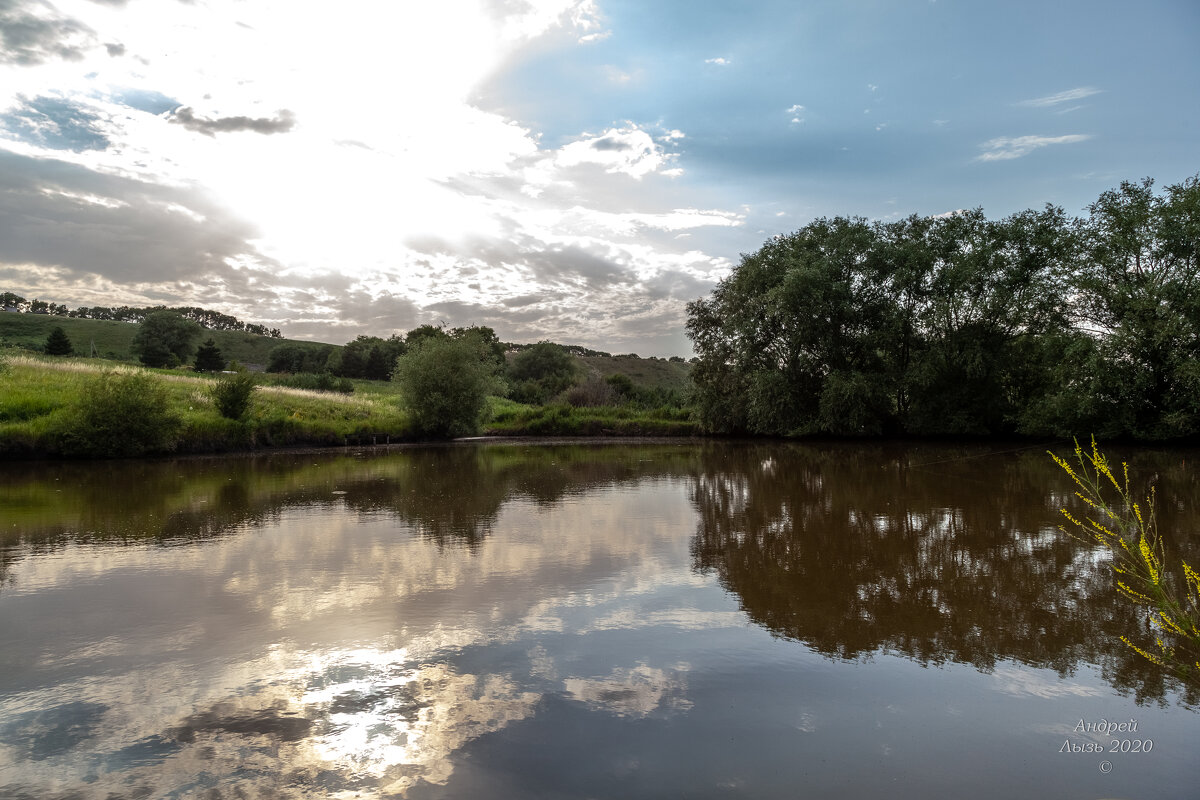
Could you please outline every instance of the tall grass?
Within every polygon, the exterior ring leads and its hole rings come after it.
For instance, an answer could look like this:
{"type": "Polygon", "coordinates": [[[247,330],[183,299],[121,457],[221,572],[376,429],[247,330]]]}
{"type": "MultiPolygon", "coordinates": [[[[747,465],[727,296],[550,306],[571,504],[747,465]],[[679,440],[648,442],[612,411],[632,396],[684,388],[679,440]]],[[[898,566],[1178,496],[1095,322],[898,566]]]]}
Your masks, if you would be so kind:
{"type": "Polygon", "coordinates": [[[102,422],[84,410],[89,384],[103,374],[110,381],[133,376],[162,393],[168,413],[179,421],[171,436],[139,452],[209,452],[284,445],[335,445],[365,433],[387,434],[395,441],[409,436],[408,418],[394,400],[278,387],[261,387],[254,392],[255,401],[241,419],[224,419],[209,393],[217,381],[212,378],[127,367],[112,367],[110,363],[81,359],[45,360],[29,356],[11,356],[9,372],[0,383],[0,457],[43,455],[100,457],[132,454],[117,439],[98,447],[85,438],[90,427],[103,428],[102,422]]]}

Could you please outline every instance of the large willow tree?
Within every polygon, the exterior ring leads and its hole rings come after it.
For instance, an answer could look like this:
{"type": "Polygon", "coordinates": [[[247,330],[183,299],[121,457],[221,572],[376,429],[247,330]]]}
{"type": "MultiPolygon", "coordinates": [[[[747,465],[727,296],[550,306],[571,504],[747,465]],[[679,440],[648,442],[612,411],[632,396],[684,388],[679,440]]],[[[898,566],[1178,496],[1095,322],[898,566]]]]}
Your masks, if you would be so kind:
{"type": "Polygon", "coordinates": [[[769,434],[1065,434],[1083,429],[1155,438],[1200,432],[1200,301],[1196,292],[1200,189],[1192,178],[1155,196],[1148,181],[1105,193],[1085,219],[1073,220],[1053,206],[992,221],[977,210],[934,218],[914,217],[886,224],[846,218],[820,219],[789,235],[774,237],[743,260],[709,297],[689,304],[687,329],[700,359],[693,372],[702,419],[712,431],[769,434]]]}

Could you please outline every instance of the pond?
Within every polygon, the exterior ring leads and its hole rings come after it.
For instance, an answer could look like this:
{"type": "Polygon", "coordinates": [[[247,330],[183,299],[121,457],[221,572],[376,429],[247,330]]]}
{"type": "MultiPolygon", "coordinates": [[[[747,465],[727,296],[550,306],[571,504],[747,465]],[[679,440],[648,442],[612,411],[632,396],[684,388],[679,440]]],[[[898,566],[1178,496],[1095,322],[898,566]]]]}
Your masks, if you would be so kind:
{"type": "MultiPolygon", "coordinates": [[[[683,442],[563,444],[517,442],[140,462],[0,465],[0,796],[7,798],[661,798],[930,797],[1196,798],[1200,716],[1196,690],[1176,684],[1118,640],[1144,623],[1115,593],[1103,555],[1055,530],[1070,487],[1040,447],[683,442]]],[[[1194,451],[1131,451],[1131,471],[1156,481],[1162,526],[1175,547],[1196,557],[1200,512],[1194,451]]]]}

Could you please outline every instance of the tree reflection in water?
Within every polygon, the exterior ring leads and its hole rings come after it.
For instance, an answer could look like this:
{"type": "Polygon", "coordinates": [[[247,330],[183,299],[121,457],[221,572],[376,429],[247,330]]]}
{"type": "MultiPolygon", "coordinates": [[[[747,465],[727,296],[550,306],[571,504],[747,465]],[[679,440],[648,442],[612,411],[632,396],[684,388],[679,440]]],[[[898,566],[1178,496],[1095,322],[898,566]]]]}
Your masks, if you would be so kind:
{"type": "MultiPolygon", "coordinates": [[[[855,660],[879,652],[900,653],[926,665],[957,661],[988,671],[1007,658],[1070,676],[1081,662],[1097,664],[1116,689],[1134,692],[1140,700],[1163,699],[1168,691],[1183,691],[1191,703],[1200,696],[1195,687],[1183,689],[1119,641],[1120,634],[1145,629],[1145,614],[1115,596],[1110,572],[1097,551],[1083,546],[1056,530],[1058,508],[1071,497],[1042,449],[981,459],[981,449],[868,446],[786,446],[772,445],[717,450],[702,460],[693,495],[700,517],[692,549],[695,569],[716,573],[722,585],[737,596],[750,618],[779,636],[797,640],[830,657],[855,660]]],[[[1166,504],[1179,510],[1188,494],[1169,490],[1166,504]]],[[[1175,483],[1191,480],[1173,475],[1175,483]]]]}

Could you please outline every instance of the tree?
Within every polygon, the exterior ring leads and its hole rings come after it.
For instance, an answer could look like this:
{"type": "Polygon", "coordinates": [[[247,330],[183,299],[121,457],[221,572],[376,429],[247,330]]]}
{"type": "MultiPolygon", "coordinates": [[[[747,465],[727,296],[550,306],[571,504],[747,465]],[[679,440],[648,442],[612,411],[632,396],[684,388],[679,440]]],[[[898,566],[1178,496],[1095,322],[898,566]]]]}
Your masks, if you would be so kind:
{"type": "Polygon", "coordinates": [[[166,311],[149,313],[141,324],[130,345],[130,350],[139,356],[142,363],[152,367],[163,367],[176,366],[187,361],[194,350],[194,342],[198,338],[201,328],[197,323],[187,320],[175,313],[166,311]]]}
{"type": "Polygon", "coordinates": [[[273,348],[268,355],[268,363],[265,371],[272,373],[320,373],[326,371],[330,357],[334,350],[334,346],[314,343],[293,343],[280,344],[273,348]]]}
{"type": "Polygon", "coordinates": [[[819,219],[794,234],[772,238],[758,252],[744,256],[733,274],[719,284],[712,297],[689,303],[687,329],[700,359],[692,372],[702,419],[711,430],[726,432],[745,431],[774,435],[815,431],[834,426],[843,427],[845,406],[852,403],[855,429],[839,432],[878,432],[888,410],[886,387],[858,376],[883,374],[877,340],[886,298],[871,268],[876,235],[864,219],[819,219]],[[828,387],[830,396],[821,401],[828,387]]]}
{"type": "Polygon", "coordinates": [[[743,260],[709,297],[689,304],[687,328],[699,357],[692,373],[701,418],[711,431],[785,435],[816,433],[854,435],[890,432],[996,434],[1034,426],[1035,418],[1021,414],[1056,384],[1055,358],[1071,348],[1065,278],[1075,248],[1062,210],[1050,207],[992,222],[977,210],[942,218],[912,218],[885,225],[844,218],[820,219],[793,234],[773,238],[743,260]]]}
{"type": "Polygon", "coordinates": [[[410,348],[415,346],[424,340],[429,338],[438,339],[449,337],[442,327],[426,324],[424,324],[408,332],[406,336],[406,343],[410,348]]]}
{"type": "Polygon", "coordinates": [[[1106,435],[1131,434],[1141,438],[1164,438],[1200,432],[1200,178],[1194,176],[1155,195],[1151,178],[1138,183],[1123,182],[1118,189],[1106,191],[1089,208],[1089,217],[1077,225],[1083,242],[1083,256],[1077,276],[1078,308],[1085,322],[1101,332],[1095,360],[1089,370],[1105,378],[1098,383],[1100,414],[1110,422],[1106,435]]]}
{"type": "Polygon", "coordinates": [[[342,377],[387,381],[391,378],[396,359],[406,351],[405,341],[395,334],[386,340],[379,337],[361,335],[353,341],[345,345],[331,366],[333,374],[342,377]]]}
{"type": "Polygon", "coordinates": [[[45,354],[56,356],[68,356],[73,354],[73,346],[69,338],[64,330],[61,326],[56,326],[48,336],[44,348],[45,354]]]}
{"type": "Polygon", "coordinates": [[[213,339],[209,338],[205,343],[198,348],[194,363],[194,370],[201,372],[218,372],[224,369],[226,363],[221,351],[216,345],[213,339]]]}
{"type": "Polygon", "coordinates": [[[418,434],[432,438],[453,438],[477,433],[484,417],[487,396],[493,385],[491,370],[478,343],[470,338],[454,339],[444,335],[424,337],[398,359],[393,379],[399,382],[404,406],[410,414],[413,427],[418,434]]]}
{"type": "Polygon", "coordinates": [[[543,404],[568,388],[575,382],[578,368],[575,359],[562,347],[551,342],[543,341],[519,352],[508,366],[508,377],[512,385],[512,398],[525,403],[543,404]]]}

